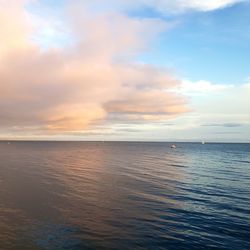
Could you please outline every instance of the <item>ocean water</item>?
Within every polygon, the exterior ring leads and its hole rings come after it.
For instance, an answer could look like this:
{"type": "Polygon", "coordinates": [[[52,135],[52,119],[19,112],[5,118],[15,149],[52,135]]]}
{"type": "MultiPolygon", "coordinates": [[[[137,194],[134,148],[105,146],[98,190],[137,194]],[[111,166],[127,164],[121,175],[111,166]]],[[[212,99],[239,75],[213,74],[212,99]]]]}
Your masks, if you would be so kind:
{"type": "Polygon", "coordinates": [[[66,250],[93,249],[250,249],[250,144],[182,143],[176,143],[177,149],[170,149],[170,143],[100,142],[10,142],[0,142],[0,250],[61,249],[66,250]]]}

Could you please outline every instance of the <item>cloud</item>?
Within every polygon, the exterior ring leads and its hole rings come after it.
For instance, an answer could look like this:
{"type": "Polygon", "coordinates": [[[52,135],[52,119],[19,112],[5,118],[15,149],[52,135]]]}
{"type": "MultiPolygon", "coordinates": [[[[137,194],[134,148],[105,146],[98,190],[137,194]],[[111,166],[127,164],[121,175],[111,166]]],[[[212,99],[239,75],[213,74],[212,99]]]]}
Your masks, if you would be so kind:
{"type": "Polygon", "coordinates": [[[11,1],[0,0],[0,34],[1,38],[0,47],[0,54],[1,58],[5,53],[7,53],[12,50],[20,49],[29,46],[27,39],[27,34],[31,31],[31,27],[28,24],[28,19],[23,10],[23,6],[26,1],[19,1],[9,0],[11,1]]]}
{"type": "Polygon", "coordinates": [[[244,124],[236,123],[211,123],[209,124],[204,124],[201,126],[210,127],[224,127],[229,128],[240,127],[244,124]]]}
{"type": "Polygon", "coordinates": [[[136,114],[137,118],[143,121],[148,119],[153,120],[166,119],[186,112],[186,101],[182,96],[169,91],[172,87],[176,87],[179,83],[168,71],[149,65],[139,65],[135,60],[137,54],[147,47],[147,42],[160,32],[168,28],[169,24],[157,19],[143,19],[131,18],[121,13],[92,13],[82,5],[72,4],[67,9],[67,20],[63,22],[65,30],[70,37],[70,42],[63,45],[51,46],[46,49],[33,37],[39,27],[32,25],[33,16],[25,9],[25,2],[11,0],[9,6],[5,0],[0,6],[0,106],[0,128],[1,134],[23,134],[32,133],[40,135],[45,134],[65,134],[89,129],[97,124],[105,123],[111,115],[122,117],[124,120],[131,121],[130,115],[136,114]]]}
{"type": "Polygon", "coordinates": [[[192,95],[190,96],[197,95],[204,95],[210,93],[216,93],[220,92],[221,93],[226,90],[231,89],[235,86],[227,84],[214,84],[208,81],[204,80],[196,81],[194,82],[187,79],[184,79],[181,84],[174,89],[172,90],[186,95],[192,95]]]}
{"type": "Polygon", "coordinates": [[[146,0],[145,3],[150,5],[155,8],[161,12],[175,12],[175,13],[188,11],[192,10],[197,11],[210,11],[231,6],[235,4],[240,2],[244,2],[244,0],[211,0],[207,1],[201,0],[177,0],[173,1],[169,0],[146,0]]]}
{"type": "Polygon", "coordinates": [[[159,90],[146,90],[142,91],[138,91],[133,93],[129,96],[127,96],[123,99],[108,102],[105,106],[106,110],[111,113],[116,113],[120,115],[127,115],[128,118],[134,119],[157,120],[158,118],[162,119],[164,117],[172,116],[177,114],[187,112],[187,108],[185,106],[185,101],[181,102],[179,96],[174,96],[170,93],[159,90]]]}
{"type": "Polygon", "coordinates": [[[189,106],[192,111],[172,120],[175,126],[170,127],[171,131],[171,136],[174,138],[178,138],[181,140],[204,140],[227,141],[249,141],[250,115],[250,83],[236,84],[227,86],[222,84],[220,85],[205,81],[205,88],[203,84],[199,85],[199,82],[204,82],[203,80],[194,82],[189,81],[188,86],[188,89],[186,84],[181,84],[179,88],[177,88],[177,93],[185,93],[190,97],[189,102],[189,106]],[[229,138],[227,131],[231,130],[229,138]],[[184,89],[180,90],[182,86],[184,89]]]}
{"type": "Polygon", "coordinates": [[[167,118],[176,116],[178,114],[188,112],[188,108],[186,106],[187,101],[184,97],[170,91],[169,90],[179,85],[178,81],[171,77],[171,75],[162,70],[145,65],[130,66],[121,68],[119,72],[124,82],[123,89],[119,99],[110,101],[105,104],[105,108],[109,114],[115,114],[117,119],[118,116],[127,117],[125,118],[132,121],[149,120],[155,121],[167,119],[167,118]]]}
{"type": "MultiPolygon", "coordinates": [[[[238,84],[232,85],[227,88],[216,90],[218,91],[207,92],[200,96],[198,96],[192,100],[195,106],[197,105],[197,111],[201,114],[208,114],[212,113],[215,115],[227,116],[231,116],[244,115],[250,119],[250,85],[245,83],[243,84],[238,84]]],[[[239,122],[234,120],[232,121],[225,121],[231,123],[239,122]]],[[[213,85],[216,86],[216,84],[213,85]]]]}
{"type": "Polygon", "coordinates": [[[153,9],[164,14],[172,13],[177,14],[183,13],[189,11],[203,11],[201,12],[211,11],[219,9],[228,7],[238,3],[244,2],[248,2],[248,0],[207,0],[209,1],[200,0],[144,0],[134,1],[130,0],[92,0],[83,2],[95,5],[100,7],[96,9],[123,9],[134,9],[144,7],[152,8],[153,9]]]}

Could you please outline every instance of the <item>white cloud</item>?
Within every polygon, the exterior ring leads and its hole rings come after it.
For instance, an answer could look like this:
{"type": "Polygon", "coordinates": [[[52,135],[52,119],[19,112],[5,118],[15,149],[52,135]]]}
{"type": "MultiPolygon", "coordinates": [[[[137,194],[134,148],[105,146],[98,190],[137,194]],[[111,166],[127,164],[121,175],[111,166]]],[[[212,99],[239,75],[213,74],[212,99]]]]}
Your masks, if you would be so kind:
{"type": "Polygon", "coordinates": [[[144,1],[147,5],[148,4],[162,12],[182,12],[190,10],[203,11],[210,11],[218,9],[227,7],[240,2],[242,2],[245,0],[174,0],[176,1],[170,0],[146,0],[144,1]]]}
{"type": "Polygon", "coordinates": [[[152,8],[162,13],[182,13],[188,11],[212,11],[218,9],[225,8],[241,2],[246,2],[250,0],[140,0],[136,1],[130,0],[86,0],[83,2],[87,3],[96,4],[101,9],[110,10],[114,8],[122,10],[122,9],[131,8],[129,9],[138,8],[144,6],[152,8]]]}
{"type": "MultiPolygon", "coordinates": [[[[191,108],[194,113],[213,117],[213,115],[229,116],[232,117],[238,115],[242,115],[247,118],[250,122],[250,83],[236,84],[215,84],[208,81],[202,80],[193,82],[189,80],[183,80],[182,83],[173,90],[179,93],[189,96],[191,108]]],[[[227,120],[223,122],[231,122],[233,123],[238,121],[227,120]]]]}
{"type": "MultiPolygon", "coordinates": [[[[174,90],[176,91],[189,96],[189,99],[191,112],[184,114],[177,118],[169,121],[175,125],[168,128],[165,133],[166,138],[175,138],[181,140],[196,140],[229,141],[250,141],[250,85],[249,83],[229,85],[223,84],[215,84],[203,80],[195,82],[191,82],[190,80],[184,80],[180,86],[174,90]],[[166,134],[168,130],[170,134],[166,134]]],[[[161,133],[162,137],[164,137],[164,133],[161,133]]]]}
{"type": "Polygon", "coordinates": [[[191,81],[187,79],[184,79],[182,82],[178,87],[172,90],[175,91],[178,93],[180,93],[191,96],[199,95],[203,95],[209,93],[215,93],[221,92],[225,90],[233,88],[233,85],[225,84],[214,84],[208,81],[204,80],[194,81],[196,82],[191,81]]]}

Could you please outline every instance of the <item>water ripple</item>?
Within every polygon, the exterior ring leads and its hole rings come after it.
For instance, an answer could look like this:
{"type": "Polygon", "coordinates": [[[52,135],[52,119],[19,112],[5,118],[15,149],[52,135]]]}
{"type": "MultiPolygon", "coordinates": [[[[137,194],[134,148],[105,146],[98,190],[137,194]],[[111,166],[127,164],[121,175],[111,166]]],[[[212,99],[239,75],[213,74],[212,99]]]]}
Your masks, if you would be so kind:
{"type": "Polygon", "coordinates": [[[0,141],[0,243],[0,248],[5,250],[34,249],[134,249],[250,249],[250,153],[250,144],[220,144],[176,143],[177,148],[172,150],[169,143],[81,142],[13,142],[9,144],[0,141]]]}

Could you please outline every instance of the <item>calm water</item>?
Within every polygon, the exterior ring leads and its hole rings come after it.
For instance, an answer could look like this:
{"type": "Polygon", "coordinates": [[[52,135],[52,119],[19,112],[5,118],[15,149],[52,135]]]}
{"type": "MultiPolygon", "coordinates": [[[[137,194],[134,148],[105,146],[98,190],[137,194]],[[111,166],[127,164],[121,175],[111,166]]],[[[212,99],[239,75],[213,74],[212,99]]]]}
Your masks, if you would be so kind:
{"type": "Polygon", "coordinates": [[[35,249],[182,249],[250,249],[250,144],[221,144],[177,143],[177,149],[171,149],[169,143],[68,142],[11,142],[0,142],[0,249],[26,250],[35,249]]]}

